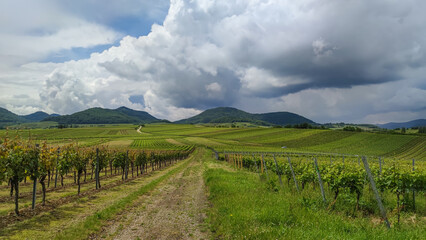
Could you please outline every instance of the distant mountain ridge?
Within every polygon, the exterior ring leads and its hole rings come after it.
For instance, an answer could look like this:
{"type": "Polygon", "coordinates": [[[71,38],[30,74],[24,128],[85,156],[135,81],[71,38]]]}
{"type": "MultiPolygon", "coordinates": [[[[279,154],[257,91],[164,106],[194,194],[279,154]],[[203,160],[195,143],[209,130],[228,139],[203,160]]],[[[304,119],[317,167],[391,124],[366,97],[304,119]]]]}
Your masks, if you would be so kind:
{"type": "Polygon", "coordinates": [[[24,118],[18,115],[13,113],[6,109],[2,108],[0,108],[0,124],[4,126],[9,124],[22,123],[26,122],[28,121],[24,118]]]}
{"type": "Polygon", "coordinates": [[[32,114],[26,115],[18,115],[9,111],[9,110],[2,108],[0,108],[0,128],[7,126],[19,124],[24,123],[38,122],[48,117],[53,116],[59,116],[56,114],[52,114],[50,115],[44,112],[39,111],[32,114]]]}
{"type": "Polygon", "coordinates": [[[416,120],[412,120],[412,121],[396,123],[397,122],[392,122],[384,124],[377,124],[378,127],[389,129],[403,128],[408,128],[417,127],[426,126],[426,119],[418,119],[416,120]]]}
{"type": "Polygon", "coordinates": [[[44,112],[40,111],[37,111],[37,112],[27,115],[20,116],[30,122],[38,122],[44,120],[45,118],[59,116],[58,114],[48,114],[44,112]]]}
{"type": "Polygon", "coordinates": [[[228,107],[219,107],[217,108],[209,109],[193,117],[187,119],[183,119],[175,122],[176,123],[188,124],[209,123],[222,123],[243,122],[247,122],[256,124],[261,125],[285,125],[292,124],[290,125],[305,123],[315,124],[315,122],[302,116],[293,113],[287,112],[278,112],[258,114],[247,113],[247,112],[234,108],[228,107]]]}
{"type": "MultiPolygon", "coordinates": [[[[51,121],[66,124],[97,124],[140,123],[169,122],[166,120],[160,120],[144,111],[139,111],[124,107],[120,107],[115,109],[92,108],[83,111],[68,115],[61,116],[57,114],[50,114],[40,111],[26,115],[18,115],[0,107],[0,128],[12,125],[44,121],[51,121]]],[[[193,124],[202,123],[223,123],[246,122],[261,125],[292,125],[306,123],[315,124],[315,122],[300,115],[288,112],[277,112],[257,114],[249,113],[235,108],[227,107],[219,107],[210,109],[190,118],[177,121],[175,123],[193,124]]],[[[426,126],[426,119],[418,119],[411,121],[398,123],[392,122],[384,124],[375,124],[379,127],[388,129],[403,128],[401,127],[409,128],[422,126],[426,126]]]]}
{"type": "Polygon", "coordinates": [[[97,108],[92,108],[79,112],[70,115],[66,115],[54,117],[49,117],[44,119],[43,121],[52,121],[57,122],[61,124],[108,124],[131,123],[133,124],[159,122],[160,120],[154,117],[148,113],[143,111],[139,111],[130,109],[126,107],[122,107],[115,109],[107,109],[96,107],[97,108]]]}

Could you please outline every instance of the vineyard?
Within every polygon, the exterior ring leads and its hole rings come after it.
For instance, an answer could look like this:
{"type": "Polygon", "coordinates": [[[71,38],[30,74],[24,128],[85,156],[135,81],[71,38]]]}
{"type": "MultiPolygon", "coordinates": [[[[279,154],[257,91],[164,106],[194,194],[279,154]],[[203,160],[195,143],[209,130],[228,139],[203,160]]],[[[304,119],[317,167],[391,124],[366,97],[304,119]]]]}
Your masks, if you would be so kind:
{"type": "Polygon", "coordinates": [[[147,140],[143,139],[138,139],[140,140],[134,140],[131,145],[132,148],[146,149],[163,150],[176,150],[189,151],[194,148],[190,145],[181,145],[173,144],[163,139],[156,139],[152,140],[152,139],[147,140]]]}
{"type": "Polygon", "coordinates": [[[65,203],[74,199],[74,195],[90,195],[92,189],[101,189],[114,187],[129,180],[168,166],[188,157],[191,151],[177,151],[129,150],[125,151],[109,150],[105,147],[89,148],[81,147],[76,144],[72,144],[59,147],[50,146],[45,143],[40,145],[17,138],[13,139],[3,138],[0,142],[0,182],[8,185],[0,187],[0,210],[1,226],[4,227],[23,218],[27,218],[41,212],[36,210],[46,210],[47,199],[51,200],[48,209],[57,204],[65,203]],[[73,195],[68,189],[75,185],[76,191],[73,195]],[[41,202],[36,203],[36,194],[41,195],[41,202]],[[41,191],[37,190],[37,184],[41,184],[41,191]],[[7,214],[14,210],[15,216],[7,214]],[[52,198],[48,198],[51,193],[52,198]]]}
{"type": "Polygon", "coordinates": [[[426,137],[417,135],[380,134],[378,133],[337,131],[333,130],[303,129],[269,128],[255,127],[247,128],[221,128],[187,125],[148,125],[141,130],[144,133],[148,133],[158,137],[186,139],[193,140],[198,138],[198,142],[191,143],[200,143],[205,146],[213,147],[219,151],[273,152],[281,151],[281,147],[285,146],[287,151],[314,153],[318,152],[376,156],[394,157],[400,159],[409,159],[413,158],[426,160],[426,137]]]}
{"type": "MultiPolygon", "coordinates": [[[[273,128],[258,127],[236,128],[170,124],[147,124],[142,126],[122,125],[83,126],[71,129],[40,129],[9,131],[0,130],[0,238],[25,239],[43,238],[74,239],[115,239],[115,231],[125,234],[130,232],[157,234],[155,223],[160,220],[162,226],[168,226],[167,219],[175,219],[184,233],[194,221],[213,230],[213,238],[226,239],[315,239],[356,238],[401,239],[416,239],[425,233],[426,199],[426,136],[418,134],[388,134],[309,129],[273,128]],[[198,199],[208,192],[208,203],[198,204],[198,199]],[[127,217],[143,220],[145,226],[138,222],[129,225],[127,217]],[[190,221],[179,220],[184,211],[190,221]],[[197,213],[208,213],[207,220],[202,216],[197,213]],[[117,226],[109,228],[111,221],[117,226]]],[[[197,227],[198,237],[211,231],[197,227]]],[[[135,239],[137,235],[130,235],[126,238],[135,239]]]]}
{"type": "Polygon", "coordinates": [[[380,158],[369,158],[351,155],[340,155],[289,153],[272,153],[252,154],[231,152],[220,154],[216,152],[217,158],[230,164],[237,169],[246,169],[258,173],[260,178],[266,180],[271,187],[271,191],[277,191],[281,188],[287,188],[296,193],[317,191],[316,198],[307,198],[303,197],[304,201],[311,202],[327,209],[335,209],[338,204],[341,211],[351,205],[353,210],[349,211],[352,215],[359,211],[363,214],[380,214],[390,228],[385,211],[396,212],[398,225],[400,221],[400,211],[426,213],[426,202],[424,196],[426,192],[426,161],[409,161],[380,158]],[[385,197],[384,206],[378,192],[385,197]],[[318,201],[320,192],[322,203],[318,201]],[[287,181],[284,185],[282,178],[287,181]],[[416,195],[420,197],[416,200],[416,195]]]}

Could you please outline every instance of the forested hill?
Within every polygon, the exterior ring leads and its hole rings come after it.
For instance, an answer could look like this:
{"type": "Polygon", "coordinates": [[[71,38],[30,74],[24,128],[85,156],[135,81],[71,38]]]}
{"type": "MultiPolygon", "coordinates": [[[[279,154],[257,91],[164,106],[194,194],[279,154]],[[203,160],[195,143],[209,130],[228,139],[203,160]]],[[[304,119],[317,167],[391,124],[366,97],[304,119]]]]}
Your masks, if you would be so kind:
{"type": "Polygon", "coordinates": [[[44,121],[52,121],[57,122],[61,124],[107,124],[130,123],[150,123],[160,121],[160,120],[154,117],[147,112],[134,110],[124,107],[122,107],[115,109],[105,109],[97,107],[98,108],[92,108],[79,112],[69,115],[60,116],[54,117],[50,117],[43,120],[44,121]]]}
{"type": "Polygon", "coordinates": [[[0,127],[2,127],[19,123],[23,123],[28,121],[24,118],[11,112],[6,109],[2,108],[0,108],[0,127]]]}
{"type": "Polygon", "coordinates": [[[313,121],[302,116],[293,113],[287,112],[280,112],[257,114],[248,113],[244,111],[235,108],[227,107],[220,107],[216,108],[210,109],[190,118],[177,121],[175,123],[195,124],[200,123],[224,123],[243,122],[247,122],[259,125],[285,125],[292,124],[290,125],[306,123],[315,124],[313,121]]]}

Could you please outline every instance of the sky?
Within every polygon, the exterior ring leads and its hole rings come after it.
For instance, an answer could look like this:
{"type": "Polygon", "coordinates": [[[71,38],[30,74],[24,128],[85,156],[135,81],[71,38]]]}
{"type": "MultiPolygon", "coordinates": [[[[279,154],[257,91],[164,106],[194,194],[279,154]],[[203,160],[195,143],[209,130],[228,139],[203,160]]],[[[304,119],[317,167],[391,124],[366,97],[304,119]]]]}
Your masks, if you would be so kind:
{"type": "Polygon", "coordinates": [[[1,0],[0,5],[0,106],[18,114],[28,114],[40,110],[50,113],[69,114],[93,107],[116,108],[123,106],[148,112],[157,118],[175,120],[187,118],[213,107],[228,106],[254,113],[285,111],[297,113],[319,123],[334,122],[371,123],[402,122],[426,117],[426,0],[397,0],[297,0],[90,0],[59,1],[51,0],[26,1],[22,0],[1,0]]]}

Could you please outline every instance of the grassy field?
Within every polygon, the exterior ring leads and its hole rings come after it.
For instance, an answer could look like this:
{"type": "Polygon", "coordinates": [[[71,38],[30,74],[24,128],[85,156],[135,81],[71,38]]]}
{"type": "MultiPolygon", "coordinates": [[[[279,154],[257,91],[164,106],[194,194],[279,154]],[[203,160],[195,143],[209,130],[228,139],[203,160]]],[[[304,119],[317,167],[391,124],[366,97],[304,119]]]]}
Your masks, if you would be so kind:
{"type": "MultiPolygon", "coordinates": [[[[335,209],[331,211],[323,204],[318,190],[306,189],[301,194],[297,194],[294,188],[286,185],[281,189],[272,182],[279,183],[275,177],[274,181],[259,180],[259,175],[243,170],[234,170],[228,163],[210,160],[205,163],[208,169],[205,173],[205,180],[210,192],[209,199],[213,206],[209,214],[209,222],[215,238],[224,239],[422,239],[426,234],[424,212],[419,214],[407,214],[399,225],[393,225],[389,231],[381,221],[377,214],[367,214],[353,211],[353,204],[350,200],[350,194],[339,201],[335,209]]],[[[369,196],[363,204],[374,206],[374,196],[369,196]]],[[[395,212],[390,212],[389,216],[391,222],[395,223],[396,219],[395,212]]],[[[388,199],[393,199],[389,196],[384,197],[388,199]]],[[[263,174],[261,179],[266,179],[263,174]]]]}

